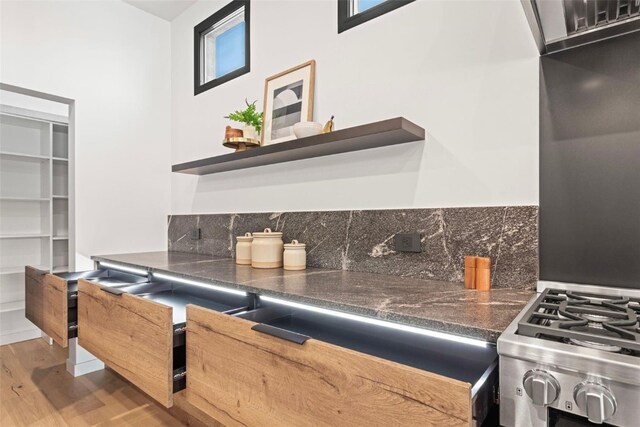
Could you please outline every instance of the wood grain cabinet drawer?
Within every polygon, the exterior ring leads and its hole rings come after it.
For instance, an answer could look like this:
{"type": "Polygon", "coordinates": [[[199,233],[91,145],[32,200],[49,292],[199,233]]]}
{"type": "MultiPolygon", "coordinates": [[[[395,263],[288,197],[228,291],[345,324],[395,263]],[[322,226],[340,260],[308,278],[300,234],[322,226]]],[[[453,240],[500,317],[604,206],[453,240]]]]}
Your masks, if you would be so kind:
{"type": "Polygon", "coordinates": [[[185,338],[186,304],[197,304],[219,313],[230,313],[249,310],[252,299],[245,293],[232,294],[204,287],[190,286],[170,281],[154,280],[148,283],[122,288],[111,288],[85,280],[80,280],[78,292],[78,336],[79,344],[143,391],[166,407],[173,406],[173,393],[184,389],[186,382],[185,376],[186,356],[185,338]]]}
{"type": "Polygon", "coordinates": [[[140,283],[149,280],[144,276],[134,275],[110,269],[102,269],[82,272],[62,273],[53,273],[28,266],[25,269],[25,316],[59,345],[67,348],[69,339],[77,336],[77,283],[79,278],[85,278],[113,286],[120,286],[135,283],[140,283]]]}
{"type": "Polygon", "coordinates": [[[44,320],[45,312],[45,291],[44,282],[48,271],[29,266],[25,266],[25,317],[33,323],[40,329],[45,330],[45,324],[44,320]]]}
{"type": "Polygon", "coordinates": [[[189,306],[187,310],[187,401],[227,426],[463,426],[478,425],[484,418],[494,392],[483,385],[495,383],[497,357],[495,347],[488,345],[470,345],[302,310],[283,310],[267,307],[233,317],[219,314],[201,307],[189,306]]]}

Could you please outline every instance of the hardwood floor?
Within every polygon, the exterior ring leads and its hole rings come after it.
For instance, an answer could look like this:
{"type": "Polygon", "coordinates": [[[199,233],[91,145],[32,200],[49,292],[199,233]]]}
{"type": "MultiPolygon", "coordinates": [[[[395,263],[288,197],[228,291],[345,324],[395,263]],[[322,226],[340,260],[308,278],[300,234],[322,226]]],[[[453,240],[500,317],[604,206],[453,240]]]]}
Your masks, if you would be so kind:
{"type": "Polygon", "coordinates": [[[56,345],[50,346],[42,339],[37,339],[0,347],[0,425],[4,427],[13,426],[129,426],[145,427],[154,426],[183,426],[163,408],[112,371],[107,369],[75,378],[66,371],[67,351],[56,345]]]}

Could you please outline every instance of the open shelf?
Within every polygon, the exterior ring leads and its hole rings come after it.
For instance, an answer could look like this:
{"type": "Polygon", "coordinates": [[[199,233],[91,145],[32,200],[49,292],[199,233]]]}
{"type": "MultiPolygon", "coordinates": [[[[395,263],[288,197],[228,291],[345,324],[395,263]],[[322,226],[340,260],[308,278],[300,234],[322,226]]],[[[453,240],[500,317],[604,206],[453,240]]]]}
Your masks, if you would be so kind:
{"type": "Polygon", "coordinates": [[[3,238],[15,238],[44,237],[50,235],[49,209],[49,203],[34,203],[30,200],[11,200],[7,203],[4,199],[0,203],[0,235],[3,238]]]}
{"type": "Polygon", "coordinates": [[[0,344],[8,343],[39,336],[40,332],[24,316],[25,292],[25,265],[30,265],[44,271],[67,271],[69,263],[73,266],[73,258],[70,254],[72,232],[69,227],[69,172],[74,165],[69,159],[68,126],[53,120],[38,119],[40,112],[22,111],[29,116],[6,114],[4,104],[0,110],[0,255],[0,322],[3,326],[0,331],[0,344]]]}
{"type": "Polygon", "coordinates": [[[69,234],[69,212],[68,207],[67,200],[63,199],[54,199],[53,203],[52,216],[52,226],[51,231],[55,241],[57,238],[67,237],[69,234]]]}
{"type": "Polygon", "coordinates": [[[25,295],[24,289],[25,279],[24,268],[20,271],[10,271],[6,273],[4,271],[0,272],[0,304],[18,301],[24,301],[25,295]]]}
{"type": "MultiPolygon", "coordinates": [[[[47,271],[50,269],[47,265],[41,265],[33,263],[25,263],[23,266],[0,267],[0,275],[10,275],[17,274],[25,272],[25,265],[29,265],[40,270],[47,271]]],[[[25,284],[22,281],[21,285],[25,284]]]]}
{"type": "Polygon", "coordinates": [[[52,157],[60,159],[68,159],[68,126],[61,124],[53,124],[52,129],[52,157]]]}
{"type": "Polygon", "coordinates": [[[5,158],[15,160],[30,161],[41,162],[48,161],[49,157],[47,156],[31,154],[16,152],[10,152],[2,151],[0,154],[0,158],[5,158]]]}
{"type": "Polygon", "coordinates": [[[46,122],[2,114],[0,114],[0,152],[17,153],[35,156],[49,156],[50,124],[46,122]]]}
{"type": "Polygon", "coordinates": [[[51,236],[48,234],[3,234],[5,235],[0,235],[0,239],[19,239],[38,238],[47,238],[51,236]]]}
{"type": "Polygon", "coordinates": [[[54,240],[52,246],[52,270],[55,272],[61,271],[65,271],[65,270],[69,264],[69,257],[68,240],[54,240]]]}
{"type": "Polygon", "coordinates": [[[6,201],[27,202],[47,202],[51,199],[48,198],[34,197],[24,197],[4,196],[0,196],[0,201],[6,201]]]}
{"type": "Polygon", "coordinates": [[[12,301],[4,303],[0,303],[0,313],[4,313],[14,311],[24,310],[25,306],[25,301],[23,300],[21,301],[12,301]]]}
{"type": "Polygon", "coordinates": [[[46,198],[49,194],[50,166],[48,161],[44,162],[39,161],[35,162],[31,161],[26,162],[22,159],[4,156],[0,158],[0,194],[4,197],[46,198]]]}
{"type": "Polygon", "coordinates": [[[68,186],[68,163],[62,163],[54,162],[52,172],[52,193],[54,197],[58,197],[64,195],[68,195],[69,191],[68,186]]]}
{"type": "Polygon", "coordinates": [[[38,265],[45,266],[44,269],[48,271],[51,259],[50,250],[50,240],[47,238],[22,238],[18,239],[0,239],[0,252],[2,255],[0,258],[0,273],[24,272],[24,265],[38,265]]]}
{"type": "Polygon", "coordinates": [[[242,152],[233,153],[172,165],[173,172],[197,175],[203,175],[312,158],[400,144],[425,140],[425,130],[419,126],[402,117],[398,117],[332,132],[252,149],[242,152]]]}

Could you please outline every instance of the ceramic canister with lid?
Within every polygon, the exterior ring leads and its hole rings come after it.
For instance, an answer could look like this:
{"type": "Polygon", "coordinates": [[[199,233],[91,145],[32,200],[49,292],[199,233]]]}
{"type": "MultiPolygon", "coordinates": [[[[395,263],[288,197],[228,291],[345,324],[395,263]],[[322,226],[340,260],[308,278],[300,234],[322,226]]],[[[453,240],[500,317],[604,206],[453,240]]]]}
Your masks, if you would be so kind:
{"type": "Polygon", "coordinates": [[[252,259],[252,252],[251,250],[253,237],[251,233],[245,233],[245,236],[237,236],[236,253],[236,264],[243,265],[251,265],[252,259]]]}
{"type": "Polygon", "coordinates": [[[294,240],[290,243],[284,245],[284,270],[302,270],[306,269],[306,246],[304,243],[300,243],[296,240],[294,240]]]}
{"type": "Polygon", "coordinates": [[[251,250],[252,261],[251,264],[253,268],[279,268],[283,266],[283,247],[282,232],[274,232],[268,228],[261,232],[257,232],[253,233],[253,238],[251,250]]]}

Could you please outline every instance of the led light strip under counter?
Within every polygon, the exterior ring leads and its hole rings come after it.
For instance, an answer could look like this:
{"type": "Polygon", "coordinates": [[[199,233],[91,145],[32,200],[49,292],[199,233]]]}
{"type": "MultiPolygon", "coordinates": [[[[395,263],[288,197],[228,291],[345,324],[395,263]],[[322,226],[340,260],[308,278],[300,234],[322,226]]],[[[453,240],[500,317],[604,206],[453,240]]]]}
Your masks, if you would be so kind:
{"type": "Polygon", "coordinates": [[[145,270],[133,268],[108,262],[98,261],[99,265],[102,267],[108,268],[142,276],[149,277],[175,282],[192,285],[204,288],[242,296],[247,296],[248,292],[222,287],[205,282],[186,279],[179,277],[161,273],[150,272],[145,270]]]}
{"type": "Polygon", "coordinates": [[[246,296],[249,294],[247,292],[234,289],[227,288],[205,282],[191,280],[173,276],[161,273],[152,273],[152,276],[159,279],[181,283],[218,291],[241,296],[246,296]]]}
{"type": "Polygon", "coordinates": [[[261,300],[300,309],[364,323],[387,328],[398,330],[460,343],[484,348],[489,345],[486,341],[440,332],[420,328],[357,315],[322,308],[266,296],[260,296],[261,300]]]}
{"type": "Polygon", "coordinates": [[[118,270],[124,272],[133,274],[140,275],[147,277],[149,274],[149,272],[145,270],[133,268],[112,263],[99,261],[98,263],[100,267],[118,270]]]}
{"type": "MultiPolygon", "coordinates": [[[[262,301],[274,303],[317,313],[373,325],[440,339],[473,346],[485,348],[490,344],[488,342],[472,338],[430,330],[402,324],[357,315],[318,307],[266,296],[258,295],[262,301]]],[[[247,292],[228,288],[201,281],[192,280],[161,273],[149,272],[116,264],[99,261],[100,266],[146,276],[150,275],[155,278],[186,284],[219,291],[236,295],[245,296],[250,294],[247,292]]]]}

